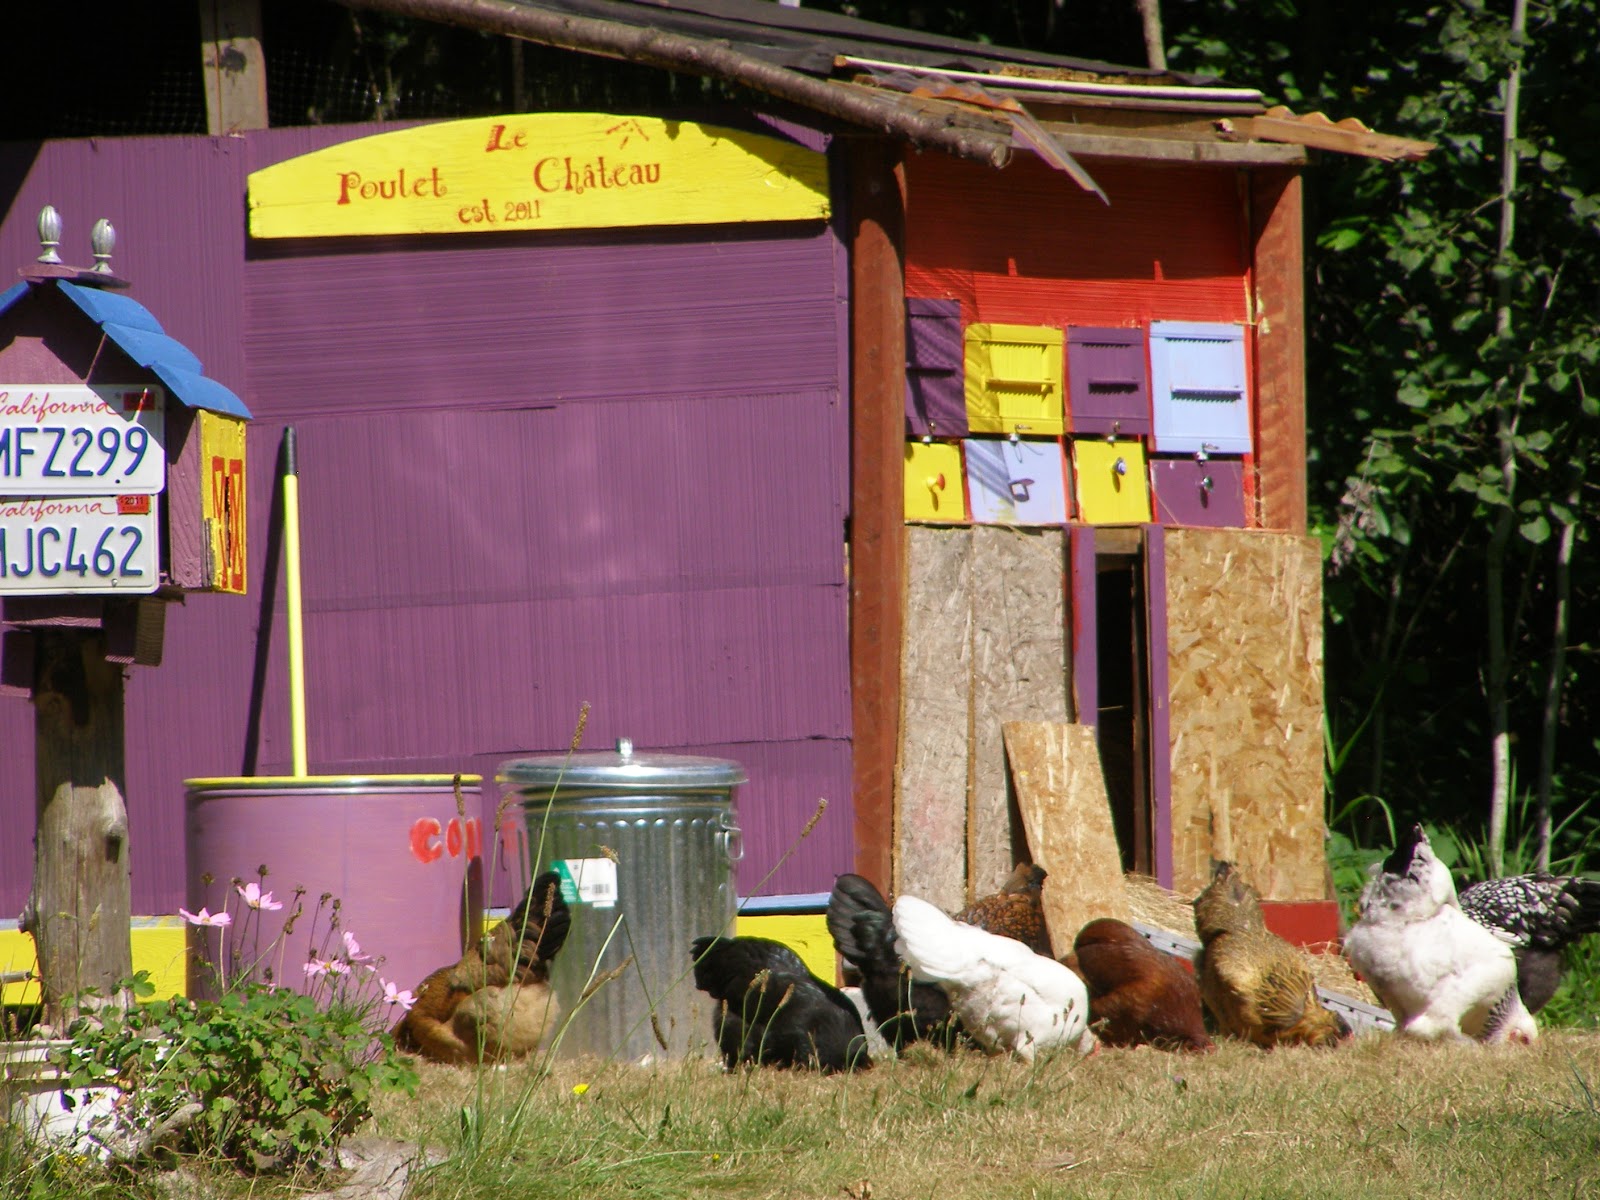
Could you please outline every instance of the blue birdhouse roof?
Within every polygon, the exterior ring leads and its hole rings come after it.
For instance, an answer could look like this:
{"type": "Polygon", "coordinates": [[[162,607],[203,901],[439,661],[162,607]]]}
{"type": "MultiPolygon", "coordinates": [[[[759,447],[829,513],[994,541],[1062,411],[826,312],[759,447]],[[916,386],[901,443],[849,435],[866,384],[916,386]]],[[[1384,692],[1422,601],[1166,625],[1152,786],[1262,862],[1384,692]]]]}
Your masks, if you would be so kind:
{"type": "Polygon", "coordinates": [[[185,406],[250,419],[251,413],[241,399],[226,386],[204,375],[200,360],[189,348],[167,335],[151,311],[125,295],[64,280],[51,280],[38,285],[20,282],[0,294],[0,315],[7,311],[34,286],[55,286],[105,332],[105,336],[136,364],[156,375],[174,399],[185,406]]]}

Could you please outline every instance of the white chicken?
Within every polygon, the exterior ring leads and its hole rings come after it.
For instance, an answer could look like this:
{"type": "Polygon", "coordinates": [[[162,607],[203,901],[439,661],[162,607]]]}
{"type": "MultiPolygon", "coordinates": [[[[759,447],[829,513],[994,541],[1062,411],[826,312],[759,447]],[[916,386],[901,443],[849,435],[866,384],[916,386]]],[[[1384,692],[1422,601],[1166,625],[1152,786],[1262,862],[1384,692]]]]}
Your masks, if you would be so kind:
{"type": "Polygon", "coordinates": [[[934,906],[913,896],[901,895],[894,903],[895,948],[916,980],[938,984],[948,996],[965,1032],[990,1052],[1010,1052],[1031,1063],[1039,1052],[1059,1047],[1073,1047],[1087,1055],[1098,1043],[1088,1028],[1089,1003],[1086,985],[1075,973],[1055,960],[1036,954],[1019,941],[955,921],[934,906]]]}
{"type": "Polygon", "coordinates": [[[1416,825],[1406,832],[1361,894],[1359,919],[1345,938],[1345,955],[1395,1017],[1400,1032],[1422,1038],[1476,1039],[1486,1042],[1533,1042],[1538,1028],[1517,994],[1515,961],[1509,944],[1462,913],[1448,868],[1435,857],[1423,827],[1416,825]]]}

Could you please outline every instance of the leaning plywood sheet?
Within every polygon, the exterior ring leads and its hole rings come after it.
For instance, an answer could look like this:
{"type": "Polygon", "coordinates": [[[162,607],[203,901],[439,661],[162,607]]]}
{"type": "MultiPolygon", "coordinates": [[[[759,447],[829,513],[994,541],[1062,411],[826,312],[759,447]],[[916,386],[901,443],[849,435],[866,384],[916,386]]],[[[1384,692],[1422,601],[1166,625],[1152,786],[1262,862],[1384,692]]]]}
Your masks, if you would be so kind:
{"type": "Polygon", "coordinates": [[[1322,764],[1323,670],[1320,554],[1315,540],[1262,531],[1172,529],[1166,535],[1167,620],[1172,771],[1173,888],[1181,893],[1199,892],[1210,878],[1211,859],[1233,859],[1268,900],[1322,899],[1326,892],[1322,764]]]}
{"type": "Polygon", "coordinates": [[[902,662],[902,713],[899,754],[899,779],[895,815],[894,890],[920,897],[950,912],[966,906],[966,842],[970,684],[971,540],[969,528],[944,529],[913,526],[907,528],[907,595],[902,662]]]}
{"type": "Polygon", "coordinates": [[[1060,529],[1022,530],[996,526],[975,526],[973,530],[972,712],[972,771],[967,831],[968,891],[972,898],[993,893],[1015,866],[1002,722],[1067,720],[1067,653],[1064,599],[1064,534],[1060,529]]]}
{"type": "Polygon", "coordinates": [[[1033,861],[1048,873],[1043,892],[1044,913],[1056,954],[1065,954],[1072,946],[1077,933],[1088,921],[1102,917],[1130,920],[1130,906],[1094,729],[1088,725],[1031,721],[1005,723],[1003,732],[1012,778],[1033,861]]]}

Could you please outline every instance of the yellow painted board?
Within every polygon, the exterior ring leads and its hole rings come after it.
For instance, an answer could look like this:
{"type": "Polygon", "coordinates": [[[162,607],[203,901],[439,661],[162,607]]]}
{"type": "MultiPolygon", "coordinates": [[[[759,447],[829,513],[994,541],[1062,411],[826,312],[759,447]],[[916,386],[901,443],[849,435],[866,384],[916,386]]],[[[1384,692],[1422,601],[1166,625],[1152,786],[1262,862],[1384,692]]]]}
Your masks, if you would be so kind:
{"type": "Polygon", "coordinates": [[[966,519],[965,481],[959,444],[936,442],[907,442],[905,450],[904,494],[905,498],[905,519],[909,521],[963,523],[966,519]]]}
{"type": "Polygon", "coordinates": [[[1150,523],[1152,516],[1146,456],[1142,442],[1131,440],[1110,442],[1077,438],[1073,443],[1074,472],[1079,519],[1089,524],[1117,524],[1150,523]]]}
{"type": "Polygon", "coordinates": [[[448,233],[497,233],[560,229],[825,219],[830,213],[826,159],[822,154],[777,137],[693,122],[600,113],[535,113],[442,122],[355,139],[261,169],[248,177],[249,231],[254,238],[279,238],[448,233]]]}
{"type": "Polygon", "coordinates": [[[245,422],[238,418],[201,410],[198,414],[201,443],[202,482],[202,514],[210,544],[211,562],[211,586],[220,593],[245,594],[247,581],[246,525],[245,422]]]}
{"type": "Polygon", "coordinates": [[[813,974],[831,983],[837,983],[836,950],[826,926],[825,914],[781,914],[737,917],[735,933],[739,936],[756,936],[783,942],[796,952],[813,974]]]}
{"type": "MultiPolygon", "coordinates": [[[[134,971],[147,971],[155,988],[153,999],[185,994],[186,925],[180,917],[140,918],[130,933],[134,971]]],[[[736,934],[770,938],[788,944],[817,976],[834,983],[837,979],[835,948],[823,914],[740,916],[736,923],[736,934]]],[[[37,971],[32,938],[16,929],[0,929],[0,973],[37,971]]],[[[37,981],[5,985],[0,991],[0,1004],[36,1004],[40,995],[37,981]]],[[[486,923],[486,930],[498,922],[493,918],[486,923]]]]}
{"type": "Polygon", "coordinates": [[[974,433],[1015,433],[1034,436],[1063,434],[1064,428],[1064,331],[1059,328],[974,322],[964,330],[964,384],[969,430],[974,433]]]}
{"type": "MultiPolygon", "coordinates": [[[[186,926],[180,917],[139,918],[130,931],[133,970],[147,972],[155,989],[152,1000],[185,994],[186,926]]],[[[0,973],[38,971],[32,937],[13,928],[0,929],[0,973]]],[[[0,1004],[30,1004],[39,1002],[39,986],[36,980],[0,987],[0,1004]]]]}

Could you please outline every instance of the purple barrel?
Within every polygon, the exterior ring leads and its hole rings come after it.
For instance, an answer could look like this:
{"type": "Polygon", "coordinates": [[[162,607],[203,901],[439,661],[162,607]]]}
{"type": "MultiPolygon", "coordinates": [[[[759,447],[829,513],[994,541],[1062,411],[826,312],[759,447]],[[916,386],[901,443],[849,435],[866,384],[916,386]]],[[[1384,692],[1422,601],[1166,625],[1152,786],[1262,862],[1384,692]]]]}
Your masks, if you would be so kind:
{"type": "Polygon", "coordinates": [[[189,925],[187,987],[190,997],[211,996],[244,975],[324,996],[335,988],[380,1002],[380,1015],[400,1015],[382,1010],[383,981],[413,991],[430,972],[454,964],[477,933],[468,914],[482,913],[483,837],[480,775],[381,775],[186,779],[186,906],[193,915],[228,913],[227,927],[189,925]]]}

